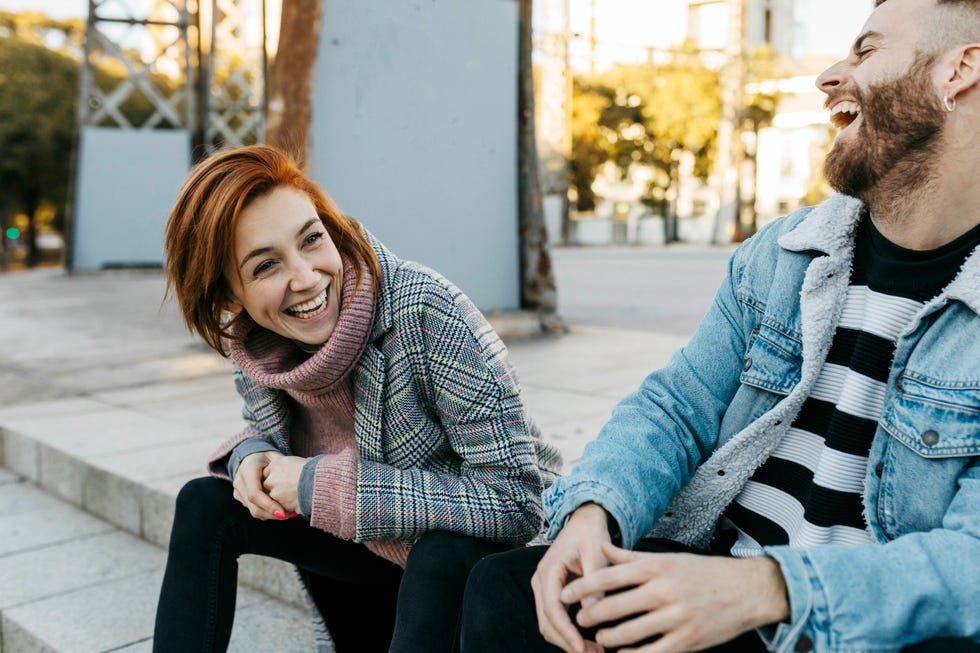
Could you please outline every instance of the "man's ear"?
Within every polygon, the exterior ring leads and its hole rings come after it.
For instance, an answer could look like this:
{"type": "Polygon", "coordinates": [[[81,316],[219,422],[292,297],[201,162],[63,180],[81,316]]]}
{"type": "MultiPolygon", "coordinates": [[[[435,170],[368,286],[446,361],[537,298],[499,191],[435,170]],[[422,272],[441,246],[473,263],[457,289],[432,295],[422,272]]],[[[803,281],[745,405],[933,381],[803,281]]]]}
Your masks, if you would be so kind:
{"type": "Polygon", "coordinates": [[[980,86],[980,43],[967,45],[956,50],[951,60],[952,64],[944,84],[945,91],[949,99],[955,101],[957,96],[975,87],[980,86]]]}

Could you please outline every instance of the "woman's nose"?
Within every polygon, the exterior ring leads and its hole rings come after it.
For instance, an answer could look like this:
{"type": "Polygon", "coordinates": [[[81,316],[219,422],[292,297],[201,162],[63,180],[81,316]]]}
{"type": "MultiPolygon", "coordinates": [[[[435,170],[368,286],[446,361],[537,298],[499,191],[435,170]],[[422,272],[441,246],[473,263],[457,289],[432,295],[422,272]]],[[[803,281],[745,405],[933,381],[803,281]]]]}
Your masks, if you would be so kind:
{"type": "Polygon", "coordinates": [[[294,268],[291,276],[290,285],[291,289],[295,291],[308,289],[316,286],[319,282],[319,275],[312,265],[304,261],[300,261],[294,268]]]}

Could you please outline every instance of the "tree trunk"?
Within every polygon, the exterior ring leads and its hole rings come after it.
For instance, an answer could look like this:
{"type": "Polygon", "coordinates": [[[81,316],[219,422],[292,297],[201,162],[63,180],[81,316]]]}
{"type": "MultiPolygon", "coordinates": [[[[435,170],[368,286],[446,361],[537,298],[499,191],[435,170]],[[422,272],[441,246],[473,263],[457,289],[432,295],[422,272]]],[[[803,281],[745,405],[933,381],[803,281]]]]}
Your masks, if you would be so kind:
{"type": "Polygon", "coordinates": [[[0,272],[6,271],[8,266],[7,230],[9,222],[7,209],[3,202],[0,202],[0,272]]]}
{"type": "Polygon", "coordinates": [[[280,31],[277,53],[269,71],[268,86],[269,99],[265,141],[269,144],[290,152],[302,167],[306,167],[309,159],[310,135],[312,120],[312,75],[318,47],[319,28],[321,19],[321,0],[290,0],[282,3],[280,31]]]}
{"type": "Polygon", "coordinates": [[[39,198],[31,197],[25,200],[25,211],[28,217],[28,224],[26,232],[27,244],[27,251],[25,265],[29,268],[34,268],[40,263],[40,252],[37,243],[37,214],[40,202],[39,198]]]}
{"type": "Polygon", "coordinates": [[[518,117],[519,209],[521,308],[536,310],[542,314],[542,324],[547,328],[556,328],[561,325],[556,316],[557,304],[557,294],[550,254],[547,243],[547,233],[544,218],[535,133],[534,110],[534,86],[531,56],[532,46],[532,0],[520,0],[518,117]]]}

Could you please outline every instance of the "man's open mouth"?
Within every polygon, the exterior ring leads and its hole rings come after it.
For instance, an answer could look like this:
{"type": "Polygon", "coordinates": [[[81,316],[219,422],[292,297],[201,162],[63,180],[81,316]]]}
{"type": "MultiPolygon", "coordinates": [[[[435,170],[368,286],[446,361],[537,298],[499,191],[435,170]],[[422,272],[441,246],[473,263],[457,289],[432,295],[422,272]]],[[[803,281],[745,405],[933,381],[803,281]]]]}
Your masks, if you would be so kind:
{"type": "Polygon", "coordinates": [[[851,124],[861,114],[861,107],[857,102],[848,100],[839,102],[832,107],[830,119],[833,124],[839,128],[844,128],[851,124]]]}

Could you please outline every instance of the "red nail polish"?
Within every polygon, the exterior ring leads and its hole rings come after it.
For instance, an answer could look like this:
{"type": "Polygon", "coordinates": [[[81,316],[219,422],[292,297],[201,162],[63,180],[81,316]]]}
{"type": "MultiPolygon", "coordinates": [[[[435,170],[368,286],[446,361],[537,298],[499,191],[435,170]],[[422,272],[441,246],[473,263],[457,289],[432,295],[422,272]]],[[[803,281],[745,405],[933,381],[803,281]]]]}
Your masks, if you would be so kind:
{"type": "Polygon", "coordinates": [[[299,513],[297,512],[291,512],[288,517],[291,518],[299,516],[299,513]]]}
{"type": "Polygon", "coordinates": [[[276,518],[280,520],[284,520],[286,518],[285,517],[284,513],[280,511],[277,511],[273,513],[276,518]]]}

